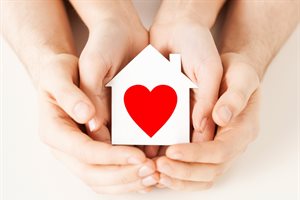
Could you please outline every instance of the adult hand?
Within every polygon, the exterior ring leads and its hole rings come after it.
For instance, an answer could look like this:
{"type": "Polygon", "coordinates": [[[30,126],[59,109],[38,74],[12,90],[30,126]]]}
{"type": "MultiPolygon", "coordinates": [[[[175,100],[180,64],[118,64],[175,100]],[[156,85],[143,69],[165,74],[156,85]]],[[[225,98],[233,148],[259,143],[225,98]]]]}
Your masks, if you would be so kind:
{"type": "MultiPolygon", "coordinates": [[[[77,123],[85,123],[89,121],[95,112],[95,108],[87,96],[77,87],[78,79],[78,60],[75,56],[66,54],[62,54],[49,58],[41,67],[39,87],[40,127],[40,135],[42,140],[50,146],[57,158],[67,165],[69,168],[94,190],[99,193],[121,193],[135,191],[147,191],[151,188],[147,187],[156,183],[158,179],[153,161],[146,159],[144,154],[139,148],[123,146],[113,146],[104,142],[94,140],[83,132],[82,132],[77,123]]],[[[107,131],[106,128],[101,131],[107,131]]]]}
{"type": "MultiPolygon", "coordinates": [[[[71,2],[89,29],[89,38],[80,56],[79,63],[80,87],[91,100],[95,107],[95,113],[92,119],[87,123],[88,135],[95,140],[110,143],[110,133],[109,129],[110,121],[110,97],[109,88],[105,87],[106,83],[110,81],[116,74],[148,44],[148,32],[142,25],[133,6],[130,1],[102,1],[84,2],[72,0],[71,2]]],[[[145,178],[148,186],[156,184],[157,180],[157,174],[145,178]]],[[[151,165],[145,176],[151,175],[155,172],[153,161],[148,160],[151,165]]],[[[135,191],[141,188],[136,186],[135,191]]]]}
{"type": "Polygon", "coordinates": [[[255,91],[258,86],[258,78],[252,67],[238,59],[237,55],[233,54],[227,54],[222,56],[225,71],[221,89],[224,92],[213,110],[217,110],[224,102],[227,105],[236,105],[238,109],[236,109],[236,116],[229,121],[226,126],[219,127],[214,140],[200,143],[181,144],[170,146],[166,151],[166,156],[158,158],[156,162],[157,170],[161,173],[160,178],[160,186],[165,186],[172,189],[181,190],[199,190],[209,188],[215,180],[229,168],[232,161],[246,149],[249,143],[255,139],[258,133],[258,114],[259,92],[255,91]],[[239,91],[237,96],[235,91],[239,91]],[[240,93],[245,96],[240,97],[240,93]],[[249,96],[250,100],[248,101],[249,96]]]}

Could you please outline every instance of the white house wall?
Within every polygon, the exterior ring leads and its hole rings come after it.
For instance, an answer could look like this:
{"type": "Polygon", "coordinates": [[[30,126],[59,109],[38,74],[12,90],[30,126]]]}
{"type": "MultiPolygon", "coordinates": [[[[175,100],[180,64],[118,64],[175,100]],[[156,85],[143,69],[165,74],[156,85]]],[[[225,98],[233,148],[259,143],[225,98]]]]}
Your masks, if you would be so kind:
{"type": "Polygon", "coordinates": [[[190,133],[190,122],[189,93],[190,93],[189,88],[182,88],[184,87],[175,88],[171,84],[167,84],[173,87],[176,91],[177,95],[177,104],[173,113],[169,119],[163,127],[151,138],[135,123],[128,113],[124,104],[123,96],[125,91],[128,87],[124,85],[121,91],[116,92],[114,87],[112,90],[112,142],[114,144],[155,145],[167,145],[179,143],[187,143],[191,140],[189,139],[190,133]]]}

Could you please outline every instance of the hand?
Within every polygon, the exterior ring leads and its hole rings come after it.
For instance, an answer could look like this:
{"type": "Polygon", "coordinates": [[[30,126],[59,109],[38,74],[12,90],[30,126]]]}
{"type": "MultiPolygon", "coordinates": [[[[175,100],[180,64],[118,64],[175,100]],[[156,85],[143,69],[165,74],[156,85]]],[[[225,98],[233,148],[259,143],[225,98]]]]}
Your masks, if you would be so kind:
{"type": "Polygon", "coordinates": [[[80,87],[91,100],[95,106],[96,109],[95,114],[87,125],[89,136],[96,140],[110,142],[110,134],[108,128],[107,128],[110,123],[110,89],[105,86],[114,76],[148,44],[148,33],[139,20],[133,17],[122,17],[117,14],[112,18],[106,18],[96,23],[89,27],[90,31],[88,41],[83,51],[80,56],[79,62],[80,80],[80,87]]]}
{"type": "MultiPolygon", "coordinates": [[[[41,67],[39,90],[40,124],[39,130],[41,138],[44,142],[50,146],[56,157],[60,160],[94,190],[100,193],[121,193],[133,191],[148,191],[150,188],[145,185],[155,184],[158,177],[155,173],[155,167],[153,161],[146,159],[144,153],[135,147],[115,146],[102,142],[94,140],[81,131],[77,123],[85,123],[90,120],[96,110],[87,96],[77,87],[78,77],[78,60],[74,55],[62,54],[50,58],[41,67]]],[[[107,132],[107,129],[102,130],[107,132]]]]}
{"type": "MultiPolygon", "coordinates": [[[[217,100],[222,74],[222,66],[219,55],[212,36],[209,29],[196,22],[189,20],[175,20],[171,22],[164,22],[156,21],[152,27],[150,33],[150,43],[166,56],[170,53],[180,53],[182,59],[183,71],[192,81],[198,85],[198,89],[193,89],[191,95],[192,119],[193,128],[192,141],[205,141],[212,140],[214,136],[215,125],[212,118],[212,110],[217,100]]],[[[148,152],[148,154],[156,154],[152,148],[152,152],[148,152]]]]}
{"type": "MultiPolygon", "coordinates": [[[[250,142],[254,140],[258,133],[258,115],[259,93],[257,90],[259,84],[257,76],[252,67],[242,61],[241,57],[236,54],[227,54],[222,56],[225,70],[224,76],[221,87],[223,93],[215,106],[214,110],[218,110],[221,105],[228,105],[234,112],[234,117],[230,121],[226,122],[226,126],[219,127],[216,135],[213,141],[199,143],[181,144],[170,146],[166,151],[166,156],[158,158],[156,162],[157,170],[161,173],[159,185],[178,190],[199,190],[209,188],[216,179],[228,169],[237,156],[244,152],[250,142]],[[248,100],[251,95],[250,101],[248,100]]],[[[216,119],[219,120],[217,112],[215,112],[216,119]]]]}

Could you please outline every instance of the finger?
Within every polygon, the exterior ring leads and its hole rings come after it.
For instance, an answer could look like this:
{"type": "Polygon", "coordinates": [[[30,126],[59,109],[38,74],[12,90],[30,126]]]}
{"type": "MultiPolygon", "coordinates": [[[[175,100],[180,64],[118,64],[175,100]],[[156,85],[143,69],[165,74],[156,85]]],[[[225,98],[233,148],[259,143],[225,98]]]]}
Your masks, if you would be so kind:
{"type": "Polygon", "coordinates": [[[236,132],[233,137],[231,132],[225,134],[227,137],[225,142],[218,140],[200,143],[180,144],[175,145],[171,146],[167,149],[166,156],[172,159],[187,162],[207,163],[218,164],[224,163],[230,160],[238,154],[245,148],[246,142],[243,141],[242,145],[237,142],[244,140],[242,134],[240,136],[236,136],[240,138],[238,139],[234,138],[236,135],[236,132]],[[234,140],[236,141],[231,142],[230,139],[234,140]]]}
{"type": "Polygon", "coordinates": [[[103,194],[121,194],[126,193],[135,192],[143,190],[149,190],[148,188],[158,183],[159,179],[159,175],[156,173],[148,177],[150,178],[146,180],[146,182],[142,180],[138,180],[127,184],[115,185],[111,186],[107,186],[93,187],[93,190],[98,193],[103,194]]]}
{"type": "Polygon", "coordinates": [[[97,131],[91,132],[89,131],[88,135],[94,140],[101,142],[108,143],[106,144],[111,144],[111,139],[110,132],[107,126],[101,126],[97,131]]]}
{"type": "Polygon", "coordinates": [[[43,88],[47,91],[49,91],[50,95],[54,98],[61,108],[73,119],[77,122],[82,124],[85,123],[91,119],[95,112],[94,106],[87,96],[76,86],[76,79],[78,71],[77,63],[78,59],[74,56],[62,56],[60,60],[53,63],[48,63],[49,67],[45,67],[42,71],[42,76],[41,84],[43,88]]]}
{"type": "Polygon", "coordinates": [[[46,97],[40,97],[40,134],[41,138],[44,142],[50,146],[75,157],[80,160],[87,163],[94,164],[136,164],[141,163],[145,161],[145,156],[143,152],[138,149],[133,147],[121,146],[114,146],[105,143],[92,140],[90,137],[80,131],[76,124],[56,105],[49,102],[46,97]]]}
{"type": "Polygon", "coordinates": [[[161,157],[156,161],[157,169],[159,172],[169,176],[170,177],[182,180],[193,181],[208,182],[212,182],[220,175],[225,171],[227,165],[225,164],[218,164],[220,165],[201,163],[202,164],[196,163],[189,163],[177,161],[169,159],[166,157],[161,157]]]}
{"type": "Polygon", "coordinates": [[[148,159],[144,163],[136,165],[92,165],[81,162],[75,158],[57,150],[52,149],[53,154],[61,161],[75,174],[79,177],[86,183],[90,186],[105,186],[112,185],[125,184],[130,183],[137,180],[140,180],[146,177],[150,176],[155,173],[155,166],[153,161],[148,159]]]}
{"type": "Polygon", "coordinates": [[[258,94],[256,91],[252,96],[246,109],[229,124],[225,127],[218,129],[216,136],[213,141],[206,142],[200,143],[181,144],[173,145],[168,148],[166,152],[166,156],[171,159],[183,161],[187,162],[210,163],[224,163],[233,158],[241,152],[243,152],[249,143],[253,141],[256,137],[258,132],[258,106],[257,102],[254,102],[258,94]]]}
{"type": "Polygon", "coordinates": [[[253,93],[258,87],[260,82],[257,74],[255,70],[249,65],[232,58],[233,57],[227,54],[222,56],[224,67],[226,71],[222,85],[226,88],[223,88],[224,92],[219,99],[216,104],[213,111],[213,118],[215,122],[220,126],[224,126],[228,124],[230,120],[240,114],[246,106],[250,97],[253,93]]]}
{"type": "Polygon", "coordinates": [[[174,190],[189,191],[199,191],[208,189],[212,187],[212,183],[210,182],[203,182],[185,181],[172,178],[164,174],[161,174],[160,177],[159,184],[163,185],[169,188],[174,190]]]}
{"type": "MultiPolygon", "coordinates": [[[[214,139],[215,134],[215,124],[212,118],[209,118],[209,120],[205,120],[204,124],[205,123],[206,124],[204,130],[204,132],[199,132],[201,131],[194,129],[193,131],[192,129],[192,133],[191,137],[192,137],[191,141],[197,143],[201,142],[210,141],[214,139]]],[[[194,111],[195,113],[195,110],[194,111]]]]}
{"type": "MultiPolygon", "coordinates": [[[[197,70],[193,75],[191,71],[186,70],[186,74],[190,77],[194,77],[194,81],[197,83],[198,87],[197,89],[193,89],[191,94],[192,108],[192,123],[195,131],[194,132],[192,140],[193,142],[202,141],[208,141],[213,139],[214,135],[215,126],[212,117],[212,112],[214,105],[217,100],[220,82],[222,74],[222,66],[219,60],[218,55],[210,59],[205,61],[193,59],[192,61],[190,56],[183,57],[183,64],[189,66],[197,66],[197,70]]],[[[194,54],[193,56],[200,57],[194,54]]]]}
{"type": "Polygon", "coordinates": [[[158,155],[159,149],[160,147],[155,145],[151,145],[149,146],[145,146],[145,147],[144,151],[147,157],[149,158],[153,158],[158,155]]]}

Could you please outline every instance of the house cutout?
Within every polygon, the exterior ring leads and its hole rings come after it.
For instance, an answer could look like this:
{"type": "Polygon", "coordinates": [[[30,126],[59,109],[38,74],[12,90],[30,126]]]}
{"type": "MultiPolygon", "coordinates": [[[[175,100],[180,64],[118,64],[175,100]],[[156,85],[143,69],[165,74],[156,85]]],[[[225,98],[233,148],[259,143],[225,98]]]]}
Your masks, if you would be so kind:
{"type": "Polygon", "coordinates": [[[111,98],[112,96],[111,113],[111,126],[112,144],[137,145],[168,145],[180,143],[190,143],[190,88],[197,88],[197,86],[181,72],[181,59],[179,54],[169,54],[170,61],[160,54],[160,52],[150,45],[145,48],[115,76],[106,86],[112,87],[111,98]],[[169,117],[162,126],[150,131],[152,125],[157,125],[163,116],[164,112],[169,112],[169,117]],[[155,101],[157,106],[160,102],[163,104],[156,107],[152,105],[152,99],[147,102],[147,93],[153,98],[158,98],[159,100],[155,101]],[[144,96],[139,95],[139,91],[144,92],[144,96]],[[173,99],[176,98],[175,107],[173,99]],[[142,121],[146,116],[147,120],[142,121]],[[152,112],[149,116],[147,112],[152,112]],[[133,115],[138,115],[135,119],[133,115]],[[149,127],[144,127],[145,123],[149,127]]]}

